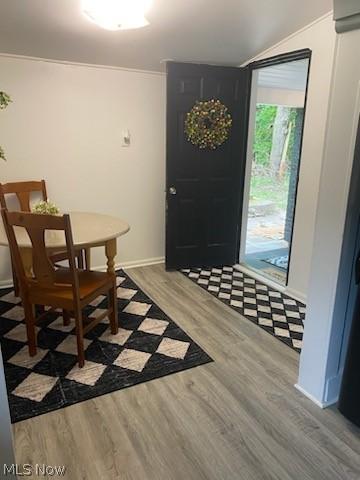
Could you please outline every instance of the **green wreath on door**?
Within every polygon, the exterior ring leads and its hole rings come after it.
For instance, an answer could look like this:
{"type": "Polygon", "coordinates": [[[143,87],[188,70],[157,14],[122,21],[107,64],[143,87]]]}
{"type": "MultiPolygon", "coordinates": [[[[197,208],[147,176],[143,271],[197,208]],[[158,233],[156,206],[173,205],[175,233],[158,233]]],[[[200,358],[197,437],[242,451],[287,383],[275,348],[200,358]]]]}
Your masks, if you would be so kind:
{"type": "Polygon", "coordinates": [[[187,113],[185,123],[185,131],[188,141],[202,149],[215,149],[224,143],[229,137],[232,124],[232,119],[227,107],[217,99],[212,99],[207,101],[197,101],[191,111],[187,113]]]}

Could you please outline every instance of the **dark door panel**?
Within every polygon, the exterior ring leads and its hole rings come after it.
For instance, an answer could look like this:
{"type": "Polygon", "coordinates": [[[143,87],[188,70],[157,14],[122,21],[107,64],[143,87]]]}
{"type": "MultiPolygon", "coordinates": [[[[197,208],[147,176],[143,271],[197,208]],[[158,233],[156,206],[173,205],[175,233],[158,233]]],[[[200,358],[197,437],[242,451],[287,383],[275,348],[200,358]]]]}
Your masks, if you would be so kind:
{"type": "Polygon", "coordinates": [[[249,77],[247,69],[176,63],[167,64],[168,73],[167,88],[167,207],[166,230],[166,268],[176,268],[194,266],[208,266],[235,262],[239,244],[238,227],[240,223],[246,150],[247,115],[249,77]],[[233,123],[230,136],[226,142],[215,150],[201,149],[193,145],[187,140],[184,130],[186,115],[198,100],[209,100],[213,98],[218,99],[226,105],[232,117],[233,123]]]}

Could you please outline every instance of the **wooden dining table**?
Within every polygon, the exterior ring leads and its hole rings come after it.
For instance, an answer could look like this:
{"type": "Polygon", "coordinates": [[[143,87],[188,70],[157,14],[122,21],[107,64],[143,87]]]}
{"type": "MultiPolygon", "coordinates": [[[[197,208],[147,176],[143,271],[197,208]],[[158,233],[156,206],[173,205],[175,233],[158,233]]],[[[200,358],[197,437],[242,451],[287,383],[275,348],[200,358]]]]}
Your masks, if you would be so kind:
{"type": "MultiPolygon", "coordinates": [[[[88,253],[91,248],[104,246],[107,260],[107,271],[112,274],[115,274],[115,259],[117,252],[117,238],[127,233],[130,229],[129,224],[122,220],[116,217],[96,213],[76,212],[69,212],[73,238],[74,247],[77,249],[83,249],[88,253]]],[[[20,227],[16,227],[16,235],[25,271],[27,275],[31,276],[33,263],[32,256],[32,248],[30,239],[24,229],[20,227]]],[[[45,243],[50,252],[60,252],[66,250],[66,244],[65,237],[63,232],[47,230],[46,232],[45,243]]],[[[4,246],[8,246],[8,242],[5,230],[1,221],[0,224],[0,245],[4,246]]]]}

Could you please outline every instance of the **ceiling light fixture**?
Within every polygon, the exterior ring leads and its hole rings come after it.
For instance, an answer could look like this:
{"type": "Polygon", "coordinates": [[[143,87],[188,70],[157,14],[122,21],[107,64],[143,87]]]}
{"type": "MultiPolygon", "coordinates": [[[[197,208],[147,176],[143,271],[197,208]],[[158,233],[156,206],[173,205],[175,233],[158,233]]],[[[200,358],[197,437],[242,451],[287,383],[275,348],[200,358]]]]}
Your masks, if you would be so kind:
{"type": "Polygon", "coordinates": [[[85,16],[90,20],[101,27],[108,30],[122,30],[140,28],[149,25],[149,23],[145,17],[145,15],[151,6],[152,0],[82,0],[82,10],[85,16]]]}

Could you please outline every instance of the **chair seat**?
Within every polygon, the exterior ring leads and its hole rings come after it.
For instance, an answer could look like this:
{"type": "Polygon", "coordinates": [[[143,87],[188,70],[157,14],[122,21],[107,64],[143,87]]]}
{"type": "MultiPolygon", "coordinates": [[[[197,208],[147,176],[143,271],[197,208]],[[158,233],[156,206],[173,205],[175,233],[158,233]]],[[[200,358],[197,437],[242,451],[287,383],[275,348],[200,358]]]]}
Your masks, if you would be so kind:
{"type": "MultiPolygon", "coordinates": [[[[60,268],[56,270],[56,288],[46,288],[35,283],[30,286],[29,296],[41,304],[47,305],[46,301],[53,302],[57,300],[61,302],[63,301],[70,302],[74,301],[73,289],[71,285],[72,279],[70,268],[60,268]]],[[[114,282],[113,276],[107,273],[85,270],[78,270],[79,288],[80,300],[84,300],[91,296],[93,297],[100,290],[105,289],[114,282]]]]}
{"type": "Polygon", "coordinates": [[[118,334],[118,313],[115,274],[92,271],[88,269],[84,270],[75,261],[75,250],[71,230],[70,216],[66,214],[59,216],[37,214],[26,212],[9,212],[5,209],[1,209],[1,215],[3,219],[9,243],[11,253],[20,287],[20,292],[24,310],[29,353],[33,357],[37,352],[37,337],[35,325],[47,316],[45,311],[37,318],[35,306],[47,306],[53,309],[61,309],[62,313],[64,326],[69,326],[72,316],[75,320],[75,328],[78,356],[78,364],[81,369],[85,362],[85,355],[84,336],[94,328],[107,316],[109,320],[112,335],[118,334]],[[49,255],[44,240],[46,231],[56,230],[64,233],[66,240],[65,257],[61,252],[60,259],[66,258],[69,262],[69,268],[62,267],[56,268],[49,255]],[[15,230],[16,227],[25,228],[32,244],[33,265],[32,276],[26,274],[22,260],[15,230]],[[95,318],[87,316],[83,309],[101,295],[107,295],[107,309],[95,318]]]}

